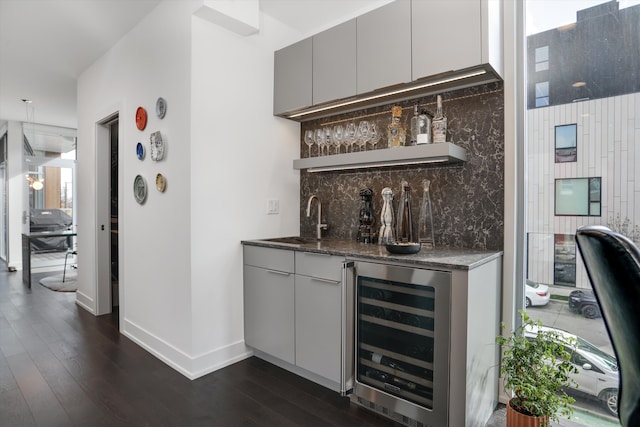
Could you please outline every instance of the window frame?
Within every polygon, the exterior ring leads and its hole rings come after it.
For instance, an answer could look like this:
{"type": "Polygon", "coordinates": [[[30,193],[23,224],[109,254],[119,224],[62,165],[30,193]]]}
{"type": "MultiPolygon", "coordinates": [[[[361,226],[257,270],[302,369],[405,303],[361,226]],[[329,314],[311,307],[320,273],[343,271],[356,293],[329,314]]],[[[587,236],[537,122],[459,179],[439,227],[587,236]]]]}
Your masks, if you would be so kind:
{"type": "Polygon", "coordinates": [[[574,216],[579,217],[602,217],[602,177],[576,177],[574,178],[556,178],[554,181],[554,216],[561,217],[570,217],[574,216]],[[558,213],[558,183],[561,181],[580,181],[583,180],[587,180],[586,193],[587,197],[586,202],[586,214],[574,213],[558,213]],[[592,190],[592,185],[594,185],[598,181],[598,187],[597,199],[594,197],[595,195],[592,190]],[[594,210],[592,212],[592,205],[597,204],[597,213],[595,213],[595,206],[593,206],[594,210]]]}

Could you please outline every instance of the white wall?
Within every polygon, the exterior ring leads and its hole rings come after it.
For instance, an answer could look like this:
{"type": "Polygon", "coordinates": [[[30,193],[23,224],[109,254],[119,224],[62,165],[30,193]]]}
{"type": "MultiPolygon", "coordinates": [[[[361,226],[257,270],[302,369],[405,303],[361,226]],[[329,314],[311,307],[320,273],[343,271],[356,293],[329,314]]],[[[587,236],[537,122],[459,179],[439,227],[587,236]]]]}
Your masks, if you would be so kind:
{"type": "Polygon", "coordinates": [[[96,159],[96,123],[118,110],[120,114],[119,170],[120,298],[121,331],[188,377],[194,378],[248,356],[243,331],[242,262],[241,240],[299,233],[299,176],[292,168],[292,160],[298,156],[299,124],[272,116],[273,49],[294,41],[297,35],[264,16],[259,34],[243,38],[192,15],[199,2],[165,1],[80,77],[78,91],[78,201],[79,283],[78,304],[95,312],[96,298],[96,262],[95,237],[99,224],[96,220],[96,164],[106,159],[96,159]],[[168,146],[164,161],[155,163],[148,156],[141,162],[135,156],[135,145],[140,140],[148,147],[149,134],[159,129],[168,146]],[[146,203],[140,207],[131,194],[135,175],[142,174],[150,187],[146,203]],[[149,122],[144,132],[135,129],[135,109],[141,105],[148,110],[149,122]],[[167,115],[163,121],[155,117],[155,101],[160,95],[168,101],[167,115]],[[159,171],[167,177],[167,191],[161,195],[154,187],[154,177],[159,171]],[[280,200],[280,215],[266,215],[267,199],[280,200]]]}
{"type": "Polygon", "coordinates": [[[242,37],[197,17],[193,17],[192,84],[192,145],[191,174],[192,178],[191,229],[192,296],[194,352],[200,357],[198,374],[226,364],[230,356],[244,354],[242,259],[241,240],[299,234],[299,173],[293,170],[292,161],[299,156],[299,124],[273,116],[273,53],[286,37],[294,37],[280,25],[266,16],[262,16],[259,34],[242,37]],[[267,199],[279,199],[280,215],[266,215],[267,199]]]}
{"type": "Polygon", "coordinates": [[[96,156],[96,123],[119,110],[119,189],[120,301],[121,331],[187,375],[190,371],[190,356],[192,352],[191,327],[190,211],[191,190],[190,161],[191,156],[190,57],[190,26],[193,3],[168,1],[162,3],[107,53],[80,76],[78,84],[78,254],[79,276],[78,303],[93,312],[96,308],[96,234],[100,225],[97,221],[96,171],[98,162],[110,162],[96,156]],[[159,129],[166,144],[165,160],[153,162],[149,155],[149,135],[159,129]],[[133,180],[138,173],[145,177],[149,188],[146,204],[137,205],[132,193],[133,180]],[[135,113],[138,106],[146,107],[149,119],[146,129],[140,132],[135,126],[135,113]],[[155,102],[160,95],[167,100],[168,108],[165,120],[158,119],[155,113],[155,102]],[[155,188],[155,175],[161,171],[168,180],[166,193],[161,194],[155,188]],[[147,155],[143,162],[136,158],[135,149],[138,140],[146,146],[147,155]]]}

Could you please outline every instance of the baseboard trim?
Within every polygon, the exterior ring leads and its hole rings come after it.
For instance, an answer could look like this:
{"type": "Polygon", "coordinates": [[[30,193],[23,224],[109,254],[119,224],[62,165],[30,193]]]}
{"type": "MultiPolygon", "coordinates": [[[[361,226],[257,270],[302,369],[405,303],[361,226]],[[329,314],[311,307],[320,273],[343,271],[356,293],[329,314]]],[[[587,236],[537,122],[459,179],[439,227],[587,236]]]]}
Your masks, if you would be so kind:
{"type": "Polygon", "coordinates": [[[131,340],[186,377],[193,380],[247,358],[253,353],[245,347],[243,340],[193,357],[162,339],[156,336],[128,319],[124,319],[124,327],[121,327],[121,332],[131,340]]]}
{"type": "Polygon", "coordinates": [[[87,311],[95,316],[96,315],[95,308],[94,300],[85,294],[80,291],[76,291],[76,304],[87,311]]]}

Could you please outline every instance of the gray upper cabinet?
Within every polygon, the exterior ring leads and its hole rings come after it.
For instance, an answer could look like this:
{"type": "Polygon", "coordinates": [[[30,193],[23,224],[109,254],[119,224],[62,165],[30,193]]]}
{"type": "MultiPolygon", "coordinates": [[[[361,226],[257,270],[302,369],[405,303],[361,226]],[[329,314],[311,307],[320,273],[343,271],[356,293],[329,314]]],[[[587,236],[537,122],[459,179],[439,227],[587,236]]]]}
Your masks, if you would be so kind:
{"type": "Polygon", "coordinates": [[[438,0],[434,1],[412,0],[412,76],[413,80],[446,72],[460,70],[482,64],[491,64],[498,73],[502,74],[500,56],[501,37],[500,10],[502,4],[501,0],[438,0]]]}
{"type": "MultiPolygon", "coordinates": [[[[412,81],[411,70],[411,2],[407,0],[398,0],[394,2],[367,13],[357,18],[357,93],[361,94],[396,84],[412,81]]],[[[429,4],[432,2],[423,2],[429,4]]]]}
{"type": "Polygon", "coordinates": [[[356,20],[354,19],[313,36],[313,105],[356,95],[356,20]]]}
{"type": "Polygon", "coordinates": [[[276,115],[295,110],[311,106],[313,104],[312,93],[312,77],[313,73],[312,46],[312,38],[308,38],[294,44],[279,50],[275,52],[274,59],[274,114],[276,115]]]}

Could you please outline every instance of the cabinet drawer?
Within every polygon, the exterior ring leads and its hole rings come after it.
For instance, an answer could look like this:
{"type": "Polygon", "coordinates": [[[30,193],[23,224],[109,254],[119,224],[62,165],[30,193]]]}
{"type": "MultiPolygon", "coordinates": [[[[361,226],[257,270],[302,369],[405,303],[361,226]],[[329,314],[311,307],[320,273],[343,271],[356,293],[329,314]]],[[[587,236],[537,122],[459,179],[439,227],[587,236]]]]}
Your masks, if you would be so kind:
{"type": "Polygon", "coordinates": [[[294,273],[294,255],[293,251],[245,245],[244,248],[244,264],[273,270],[286,272],[290,273],[294,273]]]}
{"type": "Polygon", "coordinates": [[[317,253],[305,252],[295,252],[295,270],[296,274],[301,275],[325,279],[337,281],[342,281],[342,274],[341,263],[346,259],[343,257],[317,253]]]}

